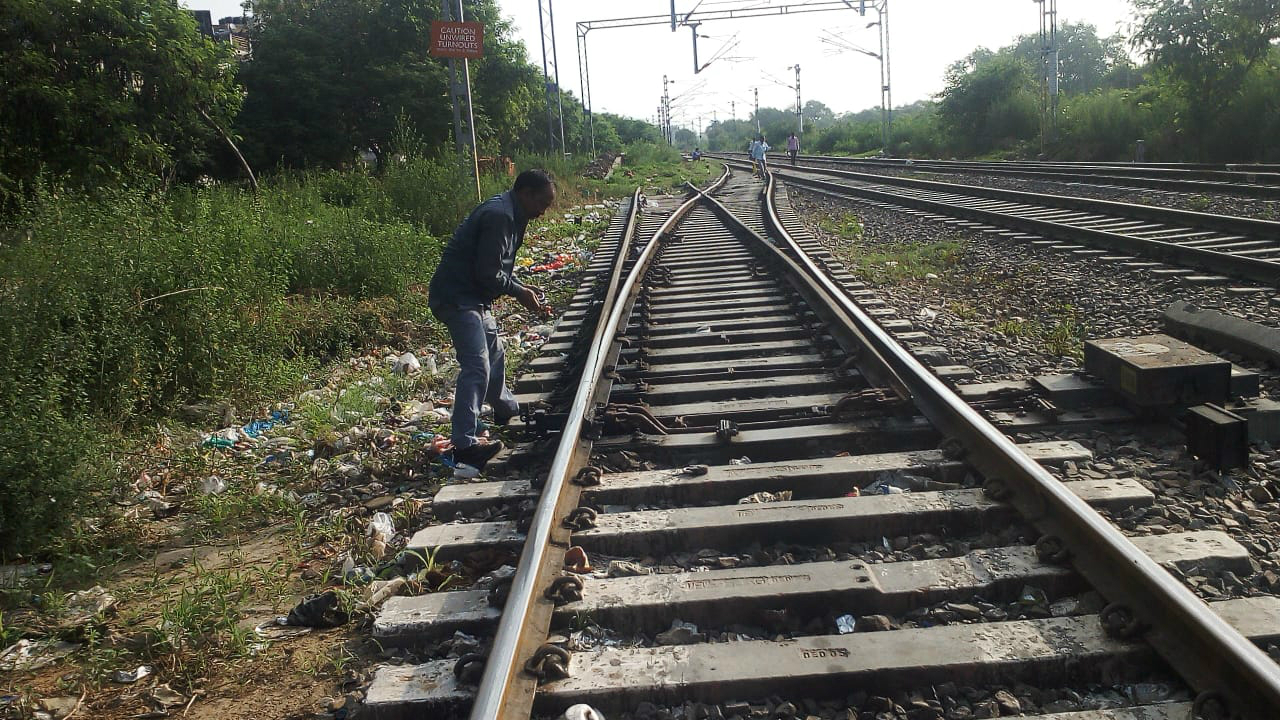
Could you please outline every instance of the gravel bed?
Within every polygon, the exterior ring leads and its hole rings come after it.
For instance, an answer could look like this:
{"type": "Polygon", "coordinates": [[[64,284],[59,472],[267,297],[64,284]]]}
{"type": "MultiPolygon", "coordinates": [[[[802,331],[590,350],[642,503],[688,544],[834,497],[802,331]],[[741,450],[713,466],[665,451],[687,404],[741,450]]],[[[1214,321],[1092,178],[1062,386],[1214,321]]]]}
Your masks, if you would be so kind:
{"type": "Polygon", "coordinates": [[[1280,220],[1280,201],[1245,197],[1207,192],[1197,193],[1108,185],[1101,185],[960,173],[944,173],[894,168],[869,169],[835,165],[836,169],[854,169],[860,172],[958,184],[1058,195],[1064,195],[1130,203],[1135,203],[1215,214],[1273,220],[1280,220]]]}
{"type": "MultiPolygon", "coordinates": [[[[1153,276],[1149,271],[1128,269],[1114,262],[1091,259],[1007,240],[855,201],[843,201],[789,187],[793,205],[809,225],[809,229],[835,251],[858,276],[857,253],[870,251],[892,253],[918,243],[953,242],[963,248],[955,264],[931,277],[877,284],[871,277],[862,277],[888,304],[938,340],[973,369],[984,382],[1038,374],[1072,372],[1080,369],[1079,355],[1049,353],[1041,330],[1066,326],[1077,354],[1081,339],[1162,332],[1160,313],[1177,299],[1275,327],[1280,325],[1280,307],[1271,302],[1272,292],[1242,293],[1236,289],[1250,285],[1203,286],[1153,276]],[[825,220],[838,220],[851,211],[861,219],[863,232],[856,244],[843,243],[819,225],[825,220]]],[[[1263,373],[1263,384],[1273,393],[1280,392],[1276,371],[1266,370],[1259,363],[1220,353],[1237,364],[1263,373]]]]}

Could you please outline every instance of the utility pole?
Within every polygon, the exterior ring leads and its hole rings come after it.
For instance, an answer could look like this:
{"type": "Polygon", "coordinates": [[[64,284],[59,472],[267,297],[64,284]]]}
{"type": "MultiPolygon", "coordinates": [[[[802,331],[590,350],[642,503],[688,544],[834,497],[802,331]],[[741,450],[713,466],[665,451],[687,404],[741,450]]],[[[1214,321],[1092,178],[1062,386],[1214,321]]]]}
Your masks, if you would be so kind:
{"type": "Polygon", "coordinates": [[[558,58],[556,46],[552,0],[539,0],[539,20],[542,39],[542,54],[544,77],[544,89],[546,97],[549,151],[555,151],[558,143],[561,154],[568,154],[564,138],[564,131],[562,97],[560,93],[558,71],[558,58]],[[548,56],[548,44],[551,48],[548,56]]]}
{"type": "Polygon", "coordinates": [[[736,101],[731,100],[731,114],[732,118],[736,123],[736,101]]]}
{"type": "Polygon", "coordinates": [[[754,113],[757,124],[757,133],[761,133],[761,126],[759,114],[758,88],[753,88],[754,92],[754,113]]]}
{"type": "Polygon", "coordinates": [[[663,75],[663,94],[662,99],[664,110],[664,116],[666,120],[665,131],[664,137],[670,145],[674,142],[671,123],[669,86],[670,82],[667,75],[663,75]]]}
{"type": "Polygon", "coordinates": [[[1034,0],[1040,8],[1040,30],[1041,52],[1040,82],[1041,88],[1041,155],[1046,154],[1048,145],[1055,140],[1058,102],[1058,84],[1059,50],[1057,42],[1057,0],[1034,0]]]}
{"type": "Polygon", "coordinates": [[[800,67],[797,63],[794,67],[796,78],[795,86],[796,94],[796,109],[798,121],[798,135],[803,135],[804,123],[801,98],[800,73],[800,67]]]}

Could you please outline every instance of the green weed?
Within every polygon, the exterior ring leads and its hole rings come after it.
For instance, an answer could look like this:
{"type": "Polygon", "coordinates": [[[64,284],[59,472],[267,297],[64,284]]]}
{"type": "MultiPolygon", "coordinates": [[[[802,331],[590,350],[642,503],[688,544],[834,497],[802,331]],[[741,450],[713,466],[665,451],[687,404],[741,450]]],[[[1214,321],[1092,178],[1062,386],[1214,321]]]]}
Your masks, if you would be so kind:
{"type": "Polygon", "coordinates": [[[846,242],[854,242],[862,239],[863,226],[859,217],[852,213],[846,213],[840,217],[830,216],[824,216],[818,224],[821,229],[840,238],[846,242]]]}
{"type": "Polygon", "coordinates": [[[871,252],[849,249],[841,254],[857,274],[873,282],[898,284],[910,281],[924,279],[930,274],[941,275],[959,261],[962,250],[960,243],[942,241],[936,242],[895,246],[894,250],[880,250],[871,252]]]}
{"type": "Polygon", "coordinates": [[[1012,338],[1030,336],[1035,330],[1035,323],[1019,318],[1006,318],[995,323],[993,329],[995,332],[1012,338]]]}

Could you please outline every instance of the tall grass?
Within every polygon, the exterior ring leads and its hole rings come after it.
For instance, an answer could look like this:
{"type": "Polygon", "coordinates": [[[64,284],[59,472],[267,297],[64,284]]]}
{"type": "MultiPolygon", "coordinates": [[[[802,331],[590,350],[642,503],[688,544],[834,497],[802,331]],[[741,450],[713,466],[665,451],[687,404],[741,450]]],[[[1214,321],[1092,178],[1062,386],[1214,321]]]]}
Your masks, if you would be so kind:
{"type": "MultiPolygon", "coordinates": [[[[102,439],[183,403],[209,398],[229,398],[248,404],[283,391],[334,354],[383,338],[395,320],[428,320],[422,291],[439,259],[442,240],[475,201],[474,183],[443,161],[413,158],[376,177],[360,171],[284,175],[264,184],[259,197],[235,187],[161,189],[144,183],[85,193],[44,186],[0,225],[0,479],[0,557],[49,549],[43,544],[82,516],[93,513],[113,474],[103,454],[102,439]]],[[[487,189],[495,193],[504,181],[486,178],[487,189]]]]}

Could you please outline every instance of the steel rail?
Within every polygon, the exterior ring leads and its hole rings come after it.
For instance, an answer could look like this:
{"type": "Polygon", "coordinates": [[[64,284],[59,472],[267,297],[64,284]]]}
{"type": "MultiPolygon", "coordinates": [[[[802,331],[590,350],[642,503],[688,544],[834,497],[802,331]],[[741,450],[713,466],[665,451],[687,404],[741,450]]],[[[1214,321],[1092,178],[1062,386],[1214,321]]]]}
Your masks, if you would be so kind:
{"type": "Polygon", "coordinates": [[[1107,172],[1142,178],[1253,184],[1266,180],[1273,184],[1280,183],[1280,166],[1164,166],[1156,164],[1054,162],[1050,161],[975,161],[932,159],[923,159],[831,156],[807,154],[798,157],[834,160],[889,167],[909,168],[923,166],[958,168],[989,169],[1058,170],[1075,173],[1107,172]]]}
{"type": "MultiPolygon", "coordinates": [[[[824,162],[829,164],[929,172],[1001,176],[1087,184],[1091,183],[1173,191],[1226,194],[1264,199],[1280,199],[1280,175],[1266,174],[1269,178],[1274,177],[1274,183],[1258,183],[1259,173],[1223,173],[1240,179],[1216,178],[1196,179],[1188,177],[1170,177],[1165,175],[1180,171],[1156,172],[1103,166],[1076,168],[1060,165],[1033,166],[1014,163],[973,163],[932,160],[905,162],[873,159],[835,157],[815,155],[798,155],[798,159],[810,162],[824,162]]],[[[1189,173],[1207,171],[1184,171],[1189,173]]]]}
{"type": "Polygon", "coordinates": [[[948,388],[856,305],[802,250],[779,220],[773,198],[775,180],[770,172],[767,181],[767,224],[778,238],[785,242],[826,290],[828,298],[856,321],[880,358],[884,358],[908,387],[917,406],[941,432],[960,441],[969,452],[965,459],[990,479],[1000,479],[1011,492],[1008,501],[1042,532],[1064,540],[1076,569],[1113,603],[1122,603],[1129,613],[1150,628],[1143,636],[1191,686],[1205,693],[1216,693],[1228,703],[1230,716],[1261,720],[1274,717],[1280,706],[1280,667],[1136,546],[1113,525],[1062,484],[948,388]]]}
{"type": "MultiPolygon", "coordinates": [[[[944,192],[1067,209],[1097,212],[1112,212],[1133,218],[1168,224],[1177,223],[1234,233],[1248,233],[1271,240],[1280,240],[1280,221],[1231,216],[1132,203],[1003,189],[883,175],[830,168],[798,167],[794,170],[787,168],[772,168],[785,178],[803,170],[868,182],[940,192],[944,192]]],[[[731,158],[740,164],[747,161],[731,158]]]]}
{"type": "MultiPolygon", "coordinates": [[[[1178,244],[1174,242],[1143,238],[980,208],[955,205],[940,200],[904,195],[868,187],[855,187],[834,182],[796,176],[790,170],[774,170],[790,182],[836,196],[856,196],[948,214],[1056,238],[1083,241],[1096,245],[1130,253],[1167,259],[1177,263],[1235,275],[1275,286],[1280,284],[1280,263],[1178,244]]],[[[968,192],[989,189],[945,183],[931,183],[940,187],[929,187],[929,181],[911,181],[924,184],[925,189],[962,195],[967,194],[1034,204],[1043,199],[1072,201],[1070,205],[1059,205],[1074,210],[1124,212],[1124,208],[1134,209],[1127,217],[1150,220],[1155,212],[1178,213],[1210,219],[1224,220],[1221,216],[1162,209],[1146,206],[1054,196],[1042,196],[1016,191],[968,192]]],[[[1230,218],[1234,220],[1255,222],[1268,231],[1266,239],[1274,239],[1280,251],[1280,222],[1230,218]]],[[[905,179],[870,175],[855,180],[875,182],[905,179]]],[[[847,171],[813,168],[816,172],[843,175],[866,175],[847,171]]],[[[883,185],[908,185],[903,182],[882,182],[883,185]]],[[[733,164],[742,165],[746,162],[730,159],[733,164]]],[[[1162,223],[1173,222],[1166,217],[1162,223]]]]}
{"type": "MultiPolygon", "coordinates": [[[[567,492],[570,476],[590,458],[591,441],[582,436],[589,416],[613,383],[605,378],[605,369],[621,350],[619,332],[639,292],[639,283],[671,227],[693,208],[700,196],[697,192],[668,218],[645,246],[623,280],[621,273],[629,254],[620,246],[615,272],[566,421],[527,535],[526,541],[470,713],[471,720],[528,720],[537,680],[523,673],[523,666],[548,633],[553,603],[540,593],[550,579],[560,572],[569,534],[557,522],[576,506],[578,492],[567,492]]],[[[727,170],[711,187],[719,188],[728,178],[727,170]]]]}

